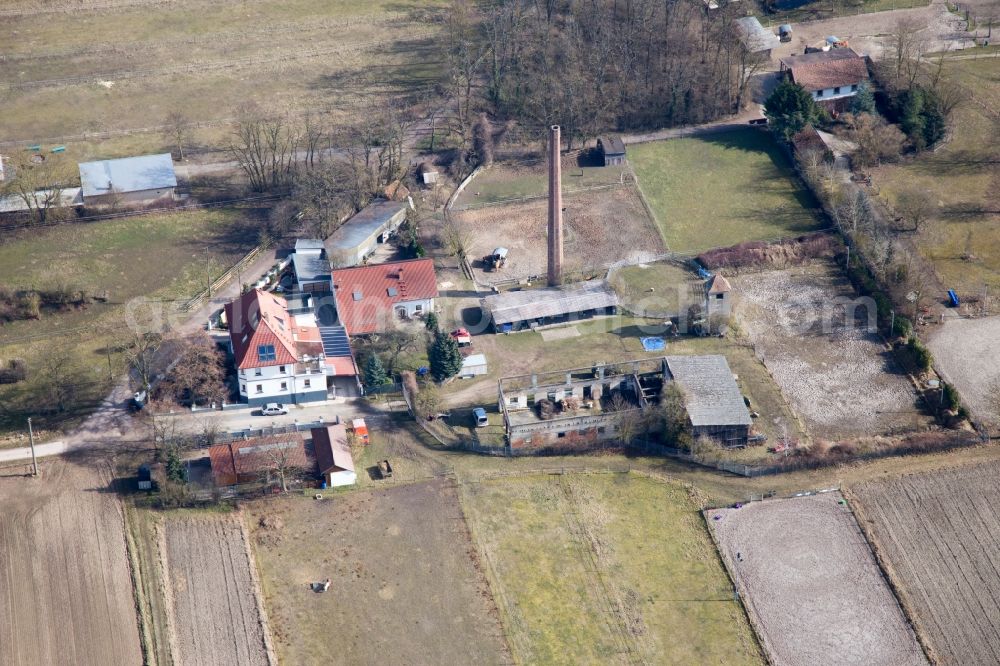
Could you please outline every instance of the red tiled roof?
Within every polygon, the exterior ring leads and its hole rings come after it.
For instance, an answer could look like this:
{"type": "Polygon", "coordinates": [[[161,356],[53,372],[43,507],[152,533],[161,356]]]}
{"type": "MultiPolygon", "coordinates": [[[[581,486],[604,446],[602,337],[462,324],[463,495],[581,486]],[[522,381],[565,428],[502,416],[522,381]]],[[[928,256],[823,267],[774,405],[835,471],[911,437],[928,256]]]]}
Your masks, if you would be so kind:
{"type": "Polygon", "coordinates": [[[708,285],[708,293],[711,294],[723,293],[731,291],[730,283],[721,274],[716,273],[711,279],[708,285]]]}
{"type": "Polygon", "coordinates": [[[438,294],[432,259],[416,259],[412,260],[333,270],[332,275],[339,319],[349,335],[367,334],[382,330],[393,317],[393,305],[400,303],[436,298],[438,294]]]}
{"type": "Polygon", "coordinates": [[[230,335],[237,368],[241,369],[294,364],[303,353],[317,354],[321,351],[318,330],[297,326],[293,316],[288,313],[286,303],[271,293],[256,289],[245,294],[225,307],[226,318],[230,328],[230,335]],[[262,345],[273,345],[275,349],[275,360],[261,361],[258,355],[258,348],[262,345]]]}
{"type": "Polygon", "coordinates": [[[300,433],[296,432],[234,442],[209,447],[209,456],[215,485],[223,486],[252,481],[261,474],[276,467],[276,461],[280,458],[290,468],[309,469],[312,465],[305,447],[304,436],[300,433]]]}
{"type": "Polygon", "coordinates": [[[781,59],[782,66],[791,71],[792,80],[809,91],[814,91],[857,84],[869,78],[866,59],[849,48],[837,48],[829,51],[793,56],[781,59]]]}
{"type": "Polygon", "coordinates": [[[354,471],[354,464],[350,448],[347,442],[347,435],[346,426],[342,424],[336,424],[321,428],[313,428],[311,431],[316,458],[320,474],[325,474],[341,470],[354,471]]]}
{"type": "Polygon", "coordinates": [[[353,357],[326,357],[325,364],[333,369],[334,375],[341,376],[353,376],[357,375],[357,371],[353,357]]]}

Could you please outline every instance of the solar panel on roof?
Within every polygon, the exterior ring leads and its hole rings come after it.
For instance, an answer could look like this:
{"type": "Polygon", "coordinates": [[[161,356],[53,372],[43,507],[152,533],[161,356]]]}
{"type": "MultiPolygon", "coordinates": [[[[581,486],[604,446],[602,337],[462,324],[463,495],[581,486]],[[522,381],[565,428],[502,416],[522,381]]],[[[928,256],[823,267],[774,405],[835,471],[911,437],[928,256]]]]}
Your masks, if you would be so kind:
{"type": "Polygon", "coordinates": [[[393,287],[389,287],[387,290],[387,293],[389,297],[394,297],[398,295],[397,289],[393,287]]]}
{"type": "Polygon", "coordinates": [[[351,357],[351,350],[346,330],[343,326],[320,326],[319,331],[322,343],[324,354],[328,357],[351,357]]]}

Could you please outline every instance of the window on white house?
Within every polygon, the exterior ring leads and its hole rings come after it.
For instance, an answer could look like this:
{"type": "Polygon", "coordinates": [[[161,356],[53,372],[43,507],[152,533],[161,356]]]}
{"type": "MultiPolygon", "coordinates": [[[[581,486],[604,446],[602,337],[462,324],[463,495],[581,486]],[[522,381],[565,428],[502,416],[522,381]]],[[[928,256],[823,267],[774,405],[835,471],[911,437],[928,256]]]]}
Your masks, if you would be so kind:
{"type": "Polygon", "coordinates": [[[509,400],[509,404],[512,405],[517,405],[518,403],[518,397],[514,396],[516,397],[511,397],[509,400]]]}
{"type": "Polygon", "coordinates": [[[421,304],[417,304],[416,306],[415,304],[415,312],[422,312],[423,308],[421,304]]]}
{"type": "Polygon", "coordinates": [[[263,393],[263,389],[262,384],[256,384],[256,393],[259,394],[263,393]]]}
{"type": "Polygon", "coordinates": [[[279,372],[282,374],[286,374],[286,367],[285,365],[281,365],[280,367],[279,365],[279,372]]]}
{"type": "Polygon", "coordinates": [[[255,368],[254,373],[255,376],[258,377],[262,376],[262,369],[260,368],[255,368]]]}
{"type": "Polygon", "coordinates": [[[851,86],[851,90],[852,92],[856,92],[858,89],[858,84],[852,84],[851,86]]]}
{"type": "Polygon", "coordinates": [[[566,432],[558,432],[557,434],[557,438],[563,438],[566,436],[566,432]]]}
{"type": "Polygon", "coordinates": [[[240,386],[240,391],[242,394],[246,394],[246,385],[242,384],[240,386]]]}
{"type": "Polygon", "coordinates": [[[823,91],[821,90],[814,92],[816,98],[821,98],[823,95],[823,91]]]}
{"type": "Polygon", "coordinates": [[[599,426],[597,429],[598,434],[604,434],[606,431],[606,427],[602,426],[599,426]]]}
{"type": "Polygon", "coordinates": [[[280,386],[280,390],[285,391],[287,390],[287,382],[281,382],[280,386]]]}
{"type": "Polygon", "coordinates": [[[833,92],[833,94],[839,94],[841,91],[841,87],[834,87],[833,92]]]}
{"type": "Polygon", "coordinates": [[[310,388],[311,386],[311,380],[309,379],[304,379],[303,382],[304,388],[310,388]]]}

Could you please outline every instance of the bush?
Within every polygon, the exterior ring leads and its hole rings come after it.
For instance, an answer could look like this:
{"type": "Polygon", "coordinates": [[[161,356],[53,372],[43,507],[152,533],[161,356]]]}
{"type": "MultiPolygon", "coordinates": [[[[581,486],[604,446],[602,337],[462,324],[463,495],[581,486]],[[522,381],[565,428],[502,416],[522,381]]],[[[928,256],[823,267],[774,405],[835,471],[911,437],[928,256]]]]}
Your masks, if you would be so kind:
{"type": "Polygon", "coordinates": [[[950,384],[942,382],[943,399],[942,406],[945,409],[955,411],[963,409],[958,391],[950,384]]]}
{"type": "Polygon", "coordinates": [[[27,379],[27,367],[24,359],[11,359],[5,367],[0,367],[0,384],[13,384],[27,379]]]}
{"type": "Polygon", "coordinates": [[[931,353],[917,338],[911,337],[907,343],[900,350],[903,357],[910,368],[918,372],[927,372],[931,367],[933,360],[931,353]]]}
{"type": "Polygon", "coordinates": [[[895,336],[907,338],[911,336],[913,329],[912,322],[907,318],[898,314],[894,321],[892,334],[895,336]]]}
{"type": "Polygon", "coordinates": [[[552,418],[555,416],[557,409],[555,403],[548,399],[544,399],[537,401],[536,406],[538,417],[543,420],[547,420],[552,418]]]}

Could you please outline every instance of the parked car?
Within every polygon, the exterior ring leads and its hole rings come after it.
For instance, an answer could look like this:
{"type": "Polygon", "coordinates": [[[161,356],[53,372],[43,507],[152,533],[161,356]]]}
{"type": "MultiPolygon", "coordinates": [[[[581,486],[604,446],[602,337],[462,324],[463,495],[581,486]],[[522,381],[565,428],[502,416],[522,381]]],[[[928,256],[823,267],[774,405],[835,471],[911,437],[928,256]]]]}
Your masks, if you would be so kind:
{"type": "Polygon", "coordinates": [[[280,403],[267,403],[260,411],[261,415],[266,416],[286,415],[289,411],[280,403]]]}
{"type": "Polygon", "coordinates": [[[489,425],[489,421],[485,409],[478,407],[472,411],[474,421],[477,428],[478,427],[484,427],[489,425]]]}

